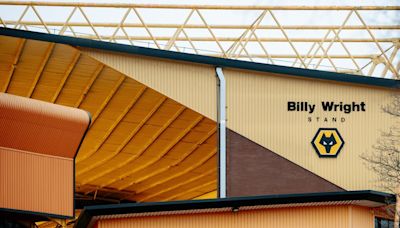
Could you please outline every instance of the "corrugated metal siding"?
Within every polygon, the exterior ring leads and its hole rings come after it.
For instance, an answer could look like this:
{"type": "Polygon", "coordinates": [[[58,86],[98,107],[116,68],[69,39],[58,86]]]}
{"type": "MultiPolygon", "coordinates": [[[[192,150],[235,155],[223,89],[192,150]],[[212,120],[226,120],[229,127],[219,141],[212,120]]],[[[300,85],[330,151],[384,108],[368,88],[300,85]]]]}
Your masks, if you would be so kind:
{"type": "Polygon", "coordinates": [[[366,212],[366,209],[362,207],[352,206],[348,208],[349,209],[352,215],[352,228],[369,227],[374,227],[374,214],[372,210],[371,209],[366,212]]]}
{"type": "MultiPolygon", "coordinates": [[[[77,192],[101,197],[141,201],[156,197],[160,200],[173,198],[188,199],[215,190],[217,185],[210,185],[202,170],[207,166],[207,175],[216,170],[216,161],[210,166],[208,160],[215,160],[216,146],[216,123],[177,102],[89,56],[72,46],[31,40],[24,46],[25,39],[0,36],[0,70],[4,75],[4,81],[0,76],[0,90],[8,93],[0,93],[0,146],[49,155],[74,157],[83,134],[87,126],[89,118],[85,110],[91,112],[92,124],[85,137],[76,160],[76,176],[77,192]],[[179,192],[175,189],[191,184],[192,188],[187,188],[187,192],[179,192]],[[82,109],[78,110],[50,104],[54,103],[82,109]],[[34,99],[26,99],[10,94],[18,94],[34,99]],[[20,69],[15,72],[9,69],[20,69]],[[51,102],[46,103],[37,100],[51,102]]],[[[189,69],[199,67],[185,67],[189,69]]]]}
{"type": "Polygon", "coordinates": [[[89,116],[85,111],[48,103],[32,99],[29,99],[4,93],[0,93],[0,146],[10,148],[62,157],[74,158],[84,133],[86,131],[89,121],[89,116]]]}
{"type": "Polygon", "coordinates": [[[383,104],[390,101],[390,96],[394,91],[339,84],[334,84],[316,80],[309,80],[288,78],[283,75],[273,75],[269,76],[252,72],[225,70],[227,85],[227,124],[229,128],[242,134],[269,149],[315,173],[320,176],[348,190],[367,189],[377,189],[375,181],[376,177],[373,172],[367,169],[360,157],[362,153],[371,151],[371,146],[375,144],[381,130],[387,129],[395,124],[391,118],[380,110],[383,104]],[[366,112],[346,114],[332,113],[324,113],[321,108],[315,110],[313,114],[302,112],[287,112],[287,101],[307,101],[319,105],[321,101],[366,102],[366,112]],[[345,141],[345,145],[337,158],[333,159],[327,159],[319,158],[312,146],[311,142],[318,129],[329,127],[337,128],[345,141]],[[346,121],[342,123],[307,122],[308,116],[317,117],[345,117],[346,121]]]}
{"type": "Polygon", "coordinates": [[[52,156],[27,152],[8,148],[0,147],[0,208],[5,208],[30,211],[69,216],[73,216],[73,159],[63,158],[52,156]]]}
{"type": "Polygon", "coordinates": [[[136,80],[181,103],[186,106],[195,110],[211,119],[216,120],[216,84],[215,69],[211,66],[193,64],[189,64],[173,61],[169,61],[141,56],[118,54],[104,51],[89,49],[83,49],[82,52],[87,54],[96,59],[136,80]]]}
{"type": "MultiPolygon", "coordinates": [[[[327,180],[348,190],[370,189],[381,190],[375,181],[378,177],[365,166],[360,158],[361,153],[371,151],[371,146],[375,144],[380,135],[380,131],[387,129],[395,124],[389,116],[382,113],[381,109],[382,105],[390,101],[390,95],[395,91],[376,88],[359,86],[324,81],[290,77],[280,75],[228,69],[224,69],[227,82],[227,126],[232,130],[267,148],[327,180]],[[321,105],[320,101],[367,102],[367,112],[346,114],[334,113],[326,113],[318,109],[311,115],[304,112],[287,112],[287,101],[306,101],[321,105]],[[337,128],[345,141],[344,147],[336,159],[320,159],[311,145],[311,141],[318,129],[329,127],[337,128]],[[337,117],[338,123],[310,122],[306,119],[310,117],[337,117]],[[341,117],[347,118],[344,123],[339,122],[341,117]]],[[[193,64],[176,62],[138,56],[84,49],[87,54],[161,92],[189,107],[215,120],[216,104],[214,68],[193,64]]]]}
{"type": "Polygon", "coordinates": [[[363,218],[372,221],[373,217],[368,208],[357,208],[357,215],[349,213],[349,206],[332,206],[328,207],[305,207],[287,208],[262,210],[240,211],[236,213],[231,212],[219,213],[209,213],[190,215],[160,216],[154,217],[139,217],[127,219],[119,219],[99,220],[97,224],[99,228],[106,228],[110,227],[117,228],[123,228],[138,227],[145,228],[150,227],[154,228],[159,227],[189,227],[193,228],[214,227],[228,227],[233,228],[237,227],[243,228],[247,227],[251,228],[260,227],[282,227],[287,228],[294,227],[321,228],[319,227],[330,228],[349,228],[362,227],[364,228],[373,227],[373,223],[361,221],[357,218],[363,218]],[[350,224],[351,217],[353,218],[350,224]]]}
{"type": "MultiPolygon", "coordinates": [[[[149,212],[120,214],[113,214],[101,215],[93,217],[94,220],[119,219],[138,217],[150,217],[165,216],[197,214],[231,212],[233,208],[229,207],[223,207],[221,208],[215,208],[195,209],[183,210],[161,211],[149,212]]],[[[364,207],[370,207],[371,205],[362,200],[350,200],[346,201],[331,201],[317,202],[282,204],[254,205],[252,206],[241,206],[239,211],[250,211],[268,209],[275,209],[303,207],[326,207],[335,206],[354,205],[358,206],[364,204],[369,206],[364,207]]]]}

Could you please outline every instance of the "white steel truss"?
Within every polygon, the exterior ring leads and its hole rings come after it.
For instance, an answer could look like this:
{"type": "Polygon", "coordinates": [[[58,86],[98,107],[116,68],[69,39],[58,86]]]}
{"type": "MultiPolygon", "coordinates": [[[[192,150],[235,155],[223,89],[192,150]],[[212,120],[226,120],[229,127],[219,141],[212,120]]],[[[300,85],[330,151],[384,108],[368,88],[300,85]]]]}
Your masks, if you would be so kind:
{"type": "Polygon", "coordinates": [[[399,14],[400,6],[253,6],[221,5],[182,5],[160,4],[102,3],[63,2],[0,1],[0,26],[63,35],[150,47],[154,48],[250,61],[268,63],[311,69],[327,70],[369,76],[399,79],[400,61],[400,27],[399,14]],[[249,15],[250,20],[235,22],[235,14],[249,15]],[[179,15],[175,21],[167,19],[161,23],[163,17],[164,12],[168,15],[179,15]],[[331,23],[319,24],[318,21],[328,21],[323,19],[325,12],[331,23]],[[303,19],[307,16],[313,20],[313,24],[303,19]],[[105,10],[116,11],[104,16],[105,10]],[[373,20],[382,16],[388,18],[381,20],[373,20]],[[394,15],[392,19],[387,15],[394,15]],[[106,16],[107,20],[101,20],[106,16]]]}

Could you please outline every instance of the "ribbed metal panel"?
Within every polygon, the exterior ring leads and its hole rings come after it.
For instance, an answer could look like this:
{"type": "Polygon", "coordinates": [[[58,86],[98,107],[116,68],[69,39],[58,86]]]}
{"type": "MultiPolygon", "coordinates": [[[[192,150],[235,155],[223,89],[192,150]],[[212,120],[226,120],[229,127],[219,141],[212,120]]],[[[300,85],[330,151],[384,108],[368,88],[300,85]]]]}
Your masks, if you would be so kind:
{"type": "Polygon", "coordinates": [[[377,176],[364,165],[360,157],[362,153],[370,151],[380,135],[380,131],[395,125],[394,120],[388,115],[383,113],[381,109],[384,104],[390,102],[391,95],[396,91],[319,81],[289,78],[282,75],[257,74],[252,72],[225,70],[227,85],[227,111],[228,127],[267,148],[326,179],[348,190],[369,189],[378,189],[375,181],[377,176]],[[346,143],[337,158],[327,159],[318,157],[312,146],[311,141],[319,128],[337,128],[346,143]],[[366,111],[347,114],[339,112],[324,112],[321,107],[321,101],[329,101],[349,103],[353,102],[366,102],[366,111]],[[318,106],[312,115],[305,112],[287,112],[287,101],[306,101],[318,106]],[[326,117],[331,118],[336,116],[338,122],[308,121],[308,117],[326,117]],[[341,117],[345,117],[345,122],[340,122],[341,117]]]}
{"type": "MultiPolygon", "coordinates": [[[[107,219],[113,219],[130,218],[137,217],[160,216],[183,215],[195,214],[212,213],[216,213],[232,211],[232,207],[223,207],[221,208],[209,208],[201,209],[181,210],[165,211],[147,212],[139,213],[117,214],[111,214],[107,215],[95,216],[95,220],[100,219],[102,220],[107,219]]],[[[241,206],[239,210],[242,211],[266,209],[279,209],[283,208],[306,207],[318,207],[316,206],[325,207],[330,206],[357,205],[361,205],[364,201],[353,200],[348,201],[339,201],[317,202],[304,203],[282,204],[263,205],[249,206],[241,206]]],[[[372,205],[368,205],[369,207],[372,205]]]]}
{"type": "Polygon", "coordinates": [[[52,44],[47,42],[31,40],[27,40],[24,45],[24,50],[21,55],[18,61],[18,67],[16,67],[15,71],[12,75],[12,78],[6,91],[8,93],[21,96],[30,96],[32,89],[35,85],[37,81],[37,72],[41,70],[38,70],[43,67],[43,63],[46,58],[51,51],[52,44]]]}
{"type": "Polygon", "coordinates": [[[67,216],[73,216],[74,189],[74,157],[89,123],[89,116],[85,111],[12,95],[0,93],[0,208],[28,211],[67,216]]]}
{"type": "Polygon", "coordinates": [[[365,227],[363,228],[373,227],[373,215],[368,208],[364,208],[351,206],[322,206],[318,207],[300,207],[271,209],[253,210],[234,212],[215,212],[196,214],[188,214],[148,217],[142,217],[119,219],[99,219],[97,223],[98,228],[105,228],[109,227],[120,228],[140,227],[143,228],[150,227],[154,228],[159,227],[189,227],[193,228],[214,227],[238,227],[243,228],[247,227],[251,228],[260,227],[283,227],[287,228],[294,227],[320,228],[318,227],[333,228],[347,228],[365,227]]]}
{"type": "MultiPolygon", "coordinates": [[[[216,145],[216,123],[159,92],[150,88],[71,46],[31,40],[16,39],[10,37],[0,36],[0,66],[4,79],[0,77],[0,90],[8,92],[0,95],[0,146],[36,153],[73,158],[89,120],[86,110],[91,113],[92,124],[85,137],[76,160],[76,173],[77,193],[94,194],[98,197],[117,198],[139,201],[156,197],[159,201],[173,198],[188,199],[215,190],[216,186],[203,176],[215,172],[216,162],[209,166],[210,157],[215,157],[216,145]],[[207,160],[208,174],[197,170],[203,170],[207,160]],[[189,184],[186,191],[176,190],[189,184]],[[33,98],[27,99],[10,94],[16,94],[33,98]],[[66,106],[77,107],[84,110],[75,110],[66,106]],[[54,105],[50,103],[60,104],[65,106],[54,105]]],[[[150,79],[159,86],[164,86],[162,80],[166,81],[164,71],[173,79],[178,89],[168,85],[172,93],[181,94],[183,84],[179,81],[187,79],[186,72],[193,72],[196,78],[204,72],[212,73],[207,79],[214,80],[213,87],[215,89],[215,77],[212,67],[198,66],[185,66],[175,63],[170,64],[165,62],[155,63],[155,71],[148,69],[152,60],[140,60],[135,64],[126,63],[125,67],[134,66],[140,76],[145,79],[150,79]],[[176,75],[174,67],[183,68],[182,73],[176,75]]],[[[194,79],[200,82],[192,88],[198,94],[189,95],[189,99],[208,98],[206,90],[201,87],[206,80],[194,79]]],[[[214,105],[209,107],[215,108],[216,104],[213,98],[214,105]]]]}
{"type": "Polygon", "coordinates": [[[12,148],[37,153],[70,158],[74,158],[75,154],[89,122],[89,116],[85,111],[31,99],[24,98],[0,92],[0,146],[7,148],[12,148]]]}
{"type": "Polygon", "coordinates": [[[8,148],[0,147],[0,208],[4,208],[29,211],[68,216],[73,216],[73,159],[57,157],[48,155],[32,153],[8,148]]]}
{"type": "Polygon", "coordinates": [[[126,55],[84,48],[82,52],[87,54],[111,67],[173,99],[181,103],[186,106],[195,110],[211,119],[216,120],[216,84],[215,69],[211,66],[189,64],[181,62],[169,61],[152,58],[147,58],[142,56],[126,55]]]}
{"type": "MultiPolygon", "coordinates": [[[[227,124],[229,128],[246,137],[326,179],[331,182],[348,190],[369,189],[381,190],[375,181],[378,177],[365,166],[360,158],[361,153],[369,152],[380,136],[380,132],[396,124],[390,117],[382,112],[382,106],[390,101],[390,96],[396,91],[369,87],[290,77],[283,75],[224,69],[227,83],[227,124]],[[346,143],[336,159],[325,159],[318,157],[312,146],[311,141],[319,128],[337,128],[346,143]],[[340,112],[324,112],[320,106],[322,101],[329,101],[349,103],[353,102],[366,102],[366,112],[355,112],[348,114],[340,112]],[[316,104],[318,108],[311,114],[304,112],[287,112],[287,101],[304,101],[316,104]],[[325,117],[331,119],[326,122],[322,121],[325,117]],[[308,121],[308,117],[313,117],[312,123],[308,121]],[[345,117],[345,122],[341,122],[341,117],[345,117]],[[331,121],[335,117],[337,122],[331,121]],[[320,121],[316,122],[318,116],[320,121]]],[[[84,50],[87,54],[165,94],[215,120],[215,86],[214,69],[192,64],[161,60],[101,51],[84,50]]]]}
{"type": "Polygon", "coordinates": [[[349,212],[352,216],[351,222],[352,224],[352,228],[365,227],[373,227],[374,221],[374,215],[372,211],[370,209],[369,213],[365,213],[365,208],[354,206],[350,207],[349,208],[349,212]]]}

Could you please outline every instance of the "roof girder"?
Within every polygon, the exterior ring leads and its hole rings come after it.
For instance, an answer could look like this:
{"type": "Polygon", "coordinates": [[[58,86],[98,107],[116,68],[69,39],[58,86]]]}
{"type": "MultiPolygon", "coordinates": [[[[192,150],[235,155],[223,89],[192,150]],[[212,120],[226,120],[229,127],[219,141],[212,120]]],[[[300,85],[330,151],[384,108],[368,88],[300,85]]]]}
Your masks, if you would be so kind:
{"type": "Polygon", "coordinates": [[[0,5],[9,6],[26,6],[17,20],[12,20],[0,18],[2,26],[29,30],[38,26],[43,28],[45,32],[113,42],[128,42],[133,45],[138,45],[138,42],[149,42],[148,45],[161,49],[174,50],[181,52],[190,52],[221,57],[286,65],[311,69],[329,69],[336,72],[340,72],[399,79],[399,74],[396,61],[400,61],[395,46],[400,41],[400,37],[386,38],[376,37],[376,30],[383,30],[397,32],[400,28],[398,24],[391,24],[379,25],[366,23],[360,12],[400,10],[400,6],[250,6],[216,5],[193,5],[114,3],[57,2],[3,1],[0,5]],[[297,11],[336,11],[349,12],[348,16],[341,25],[284,25],[274,12],[278,11],[290,11],[292,14],[297,11]],[[273,20],[273,25],[262,24],[259,18],[249,24],[235,25],[211,23],[202,13],[206,11],[230,11],[234,10],[259,11],[270,14],[273,20]],[[171,23],[161,24],[148,22],[138,9],[181,10],[191,10],[182,24],[171,23]],[[89,18],[85,10],[90,8],[92,10],[103,8],[127,9],[121,21],[117,22],[98,22],[89,18]],[[43,6],[56,8],[65,7],[74,7],[66,20],[45,21],[38,8],[43,6]],[[294,30],[325,30],[333,33],[335,38],[327,38],[291,37],[287,31],[294,30]],[[281,54],[274,53],[269,49],[267,43],[288,42],[291,54],[281,54]],[[372,49],[376,48],[379,50],[364,54],[351,53],[349,46],[361,42],[372,49]],[[347,38],[338,34],[343,30],[355,30],[368,32],[369,38],[347,38]],[[246,34],[239,37],[231,34],[222,36],[217,36],[215,31],[220,29],[244,29],[246,34]],[[256,33],[266,29],[278,30],[283,33],[283,38],[265,37],[256,33]],[[304,43],[302,42],[313,43],[310,52],[316,47],[315,53],[311,55],[301,52],[295,43],[304,43]],[[154,35],[154,30],[163,28],[176,28],[175,34],[168,36],[154,35]],[[201,37],[191,36],[187,31],[191,29],[202,29],[208,32],[209,36],[201,37]],[[128,34],[127,28],[142,28],[146,29],[146,35],[141,36],[128,34]],[[333,43],[339,43],[344,49],[343,53],[333,54],[329,50],[333,43]],[[193,42],[207,42],[215,44],[217,49],[204,51],[202,46],[193,42]],[[39,20],[35,21],[25,19],[28,9],[32,9],[39,20]],[[360,21],[362,25],[351,25],[346,22],[351,14],[360,21]],[[201,18],[201,24],[188,23],[194,12],[201,18]],[[93,35],[84,34],[75,32],[75,27],[86,27],[93,35]],[[81,13],[84,18],[83,22],[72,22],[71,18],[76,13],[81,13]],[[104,34],[99,30],[104,27],[116,28],[112,35],[104,34]],[[261,46],[263,54],[256,53],[248,44],[261,46]],[[132,23],[127,18],[131,13],[139,19],[140,23],[132,23]],[[234,42],[234,49],[225,50],[223,42],[234,42]],[[394,43],[393,47],[384,49],[382,43],[394,43]],[[374,63],[375,56],[382,57],[384,61],[378,63],[374,63]],[[50,30],[49,26],[60,28],[60,31],[50,30]],[[189,43],[188,47],[180,46],[182,42],[189,43]],[[162,41],[168,41],[165,46],[161,45],[162,41]],[[122,31],[124,35],[118,35],[118,31],[122,31]],[[324,44],[328,44],[329,48],[324,48],[324,44]],[[375,66],[384,65],[383,69],[375,66]],[[70,34],[66,34],[68,28],[70,34]]]}

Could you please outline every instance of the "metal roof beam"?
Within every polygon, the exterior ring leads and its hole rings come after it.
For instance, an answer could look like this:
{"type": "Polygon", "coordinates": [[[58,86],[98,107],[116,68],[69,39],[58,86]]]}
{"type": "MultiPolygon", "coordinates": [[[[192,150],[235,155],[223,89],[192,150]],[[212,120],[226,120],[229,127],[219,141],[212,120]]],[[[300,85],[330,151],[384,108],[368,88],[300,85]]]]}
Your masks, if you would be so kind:
{"type": "MultiPolygon", "coordinates": [[[[366,38],[347,38],[337,39],[329,40],[329,42],[347,42],[352,43],[357,42],[355,43],[369,42],[373,43],[376,42],[372,39],[366,38]]],[[[169,41],[171,38],[167,36],[161,36],[150,38],[152,37],[146,36],[129,36],[129,39],[134,40],[139,40],[143,41],[150,40],[152,41],[153,39],[160,41],[169,41]]],[[[319,42],[322,40],[319,38],[291,38],[291,42],[319,42]]],[[[287,42],[286,38],[265,38],[259,37],[259,41],[263,42],[287,42]]],[[[192,37],[189,39],[193,42],[194,41],[211,42],[215,42],[214,38],[208,37],[192,37]]],[[[116,40],[127,40],[127,36],[116,36],[112,37],[112,36],[101,35],[100,38],[103,39],[108,39],[108,40],[112,38],[116,40]]],[[[219,42],[225,41],[228,42],[233,41],[237,41],[238,37],[216,37],[219,42]]],[[[376,41],[381,42],[394,42],[400,38],[377,38],[376,41]]],[[[89,39],[99,39],[95,36],[91,35],[77,35],[77,37],[89,39]]],[[[184,37],[177,37],[174,41],[188,41],[188,39],[184,37]]],[[[258,40],[255,38],[250,38],[248,42],[257,42],[258,40]]]]}
{"type": "Polygon", "coordinates": [[[73,58],[64,75],[56,91],[51,100],[52,103],[55,103],[57,99],[65,84],[65,83],[69,77],[69,76],[77,64],[80,58],[81,54],[81,52],[80,51],[76,51],[76,53],[73,58]]]}
{"type": "Polygon", "coordinates": [[[49,44],[43,59],[34,78],[33,85],[32,83],[31,87],[28,92],[27,97],[31,97],[41,76],[45,67],[47,64],[50,58],[56,44],[55,43],[51,43],[49,44]]]}
{"type": "MultiPolygon", "coordinates": [[[[282,25],[282,28],[286,30],[318,30],[339,29],[341,26],[331,25],[282,25]]],[[[119,26],[127,28],[144,28],[145,26],[140,23],[113,23],[93,22],[92,25],[94,27],[109,27],[116,28],[119,26]]],[[[53,21],[51,22],[46,22],[46,26],[64,26],[85,27],[89,27],[88,23],[78,22],[71,22],[53,21]]],[[[250,26],[245,24],[241,25],[214,24],[209,24],[210,29],[248,29],[250,26]]],[[[22,24],[28,26],[42,26],[42,23],[37,21],[28,21],[22,20],[19,22],[15,20],[3,20],[3,24],[10,25],[22,24]]],[[[400,25],[369,25],[369,30],[400,30],[400,25]]],[[[182,26],[182,24],[166,24],[150,23],[146,23],[147,28],[178,28],[182,26]]],[[[207,27],[203,24],[186,24],[184,29],[206,29],[207,27]]],[[[342,28],[342,30],[365,30],[365,26],[355,25],[347,25],[342,28]]],[[[272,29],[279,30],[280,28],[274,25],[259,25],[257,29],[272,29]]]]}
{"type": "Polygon", "coordinates": [[[22,54],[26,40],[27,39],[19,39],[19,42],[17,50],[13,61],[11,67],[9,74],[8,74],[6,82],[1,91],[2,92],[6,92],[8,88],[10,82],[16,68],[17,62],[18,64],[19,59],[22,54]]]}
{"type": "Polygon", "coordinates": [[[118,8],[146,8],[169,9],[202,9],[235,10],[400,10],[400,6],[274,6],[240,5],[207,5],[185,4],[147,4],[125,3],[105,3],[83,2],[62,2],[20,1],[2,1],[0,5],[20,5],[41,6],[45,6],[76,7],[95,7],[118,8]]]}

